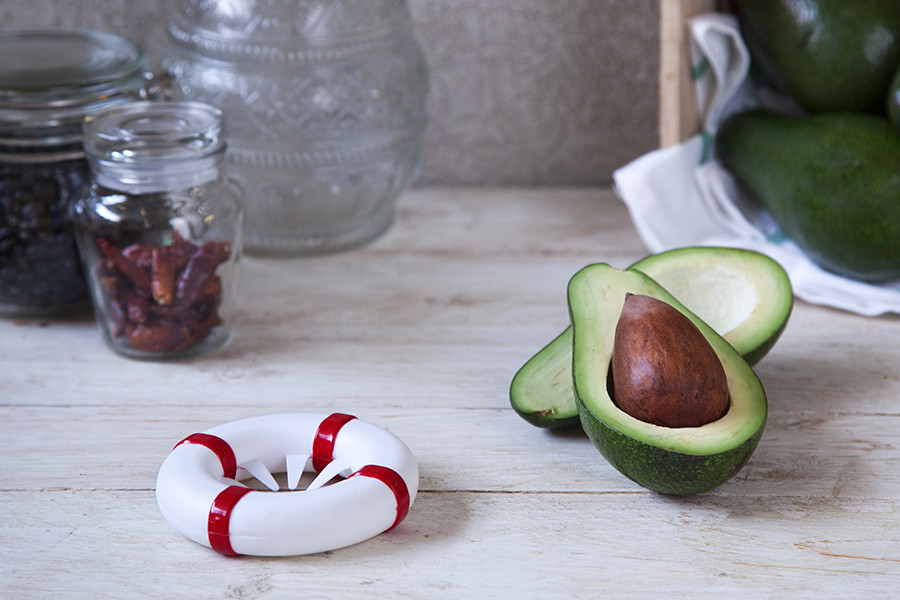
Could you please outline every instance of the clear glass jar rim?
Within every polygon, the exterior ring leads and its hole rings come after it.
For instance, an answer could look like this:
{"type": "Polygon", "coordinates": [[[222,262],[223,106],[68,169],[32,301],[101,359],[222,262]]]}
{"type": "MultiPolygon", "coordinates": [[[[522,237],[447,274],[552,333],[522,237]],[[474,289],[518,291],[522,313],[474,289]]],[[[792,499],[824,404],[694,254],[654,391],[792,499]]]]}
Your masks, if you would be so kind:
{"type": "Polygon", "coordinates": [[[206,103],[193,101],[170,102],[135,101],[121,104],[86,118],[84,124],[84,147],[88,156],[104,163],[129,165],[154,164],[205,158],[215,154],[223,153],[225,148],[225,136],[222,110],[206,103]]]}
{"type": "Polygon", "coordinates": [[[244,0],[187,0],[172,16],[170,24],[176,24],[185,34],[217,38],[235,43],[243,41],[288,41],[293,44],[340,42],[362,33],[369,35],[374,31],[387,33],[410,19],[406,0],[307,0],[301,3],[294,0],[271,0],[267,4],[244,0]],[[357,14],[361,9],[367,12],[363,15],[357,14]]]}
{"type": "Polygon", "coordinates": [[[86,118],[84,122],[84,148],[94,179],[103,186],[135,193],[154,192],[196,186],[217,178],[224,161],[226,143],[222,110],[206,103],[193,101],[168,102],[158,101],[136,101],[119,105],[86,118]]]}
{"type": "Polygon", "coordinates": [[[147,55],[136,43],[117,35],[100,31],[40,29],[42,30],[0,31],[0,146],[6,154],[15,154],[17,148],[28,146],[30,150],[45,150],[48,158],[56,154],[60,145],[81,144],[81,122],[85,116],[119,103],[137,99],[146,83],[147,55]]]}
{"type": "Polygon", "coordinates": [[[274,1],[267,4],[240,1],[229,3],[227,11],[221,7],[225,2],[190,0],[172,14],[167,27],[170,39],[177,45],[210,57],[264,63],[282,64],[330,62],[368,54],[399,43],[407,37],[396,33],[401,30],[411,29],[412,24],[405,0],[356,0],[356,4],[329,0],[317,0],[298,3],[287,0],[274,1]],[[362,17],[355,14],[357,6],[371,12],[362,17]]]}
{"type": "Polygon", "coordinates": [[[107,32],[92,30],[64,30],[43,29],[39,30],[16,30],[0,32],[0,109],[55,104],[84,103],[116,89],[120,83],[142,75],[147,66],[147,56],[141,47],[129,39],[107,32]]]}

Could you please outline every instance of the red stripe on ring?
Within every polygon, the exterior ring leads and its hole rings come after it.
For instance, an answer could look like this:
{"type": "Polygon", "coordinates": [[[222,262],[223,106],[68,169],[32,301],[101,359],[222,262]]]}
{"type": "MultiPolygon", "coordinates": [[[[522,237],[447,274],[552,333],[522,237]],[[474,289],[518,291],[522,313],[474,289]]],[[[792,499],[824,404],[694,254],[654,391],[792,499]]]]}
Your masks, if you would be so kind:
{"type": "Polygon", "coordinates": [[[343,426],[350,421],[357,418],[351,415],[340,413],[334,413],[324,419],[318,427],[313,441],[312,450],[312,465],[315,471],[319,472],[329,463],[333,460],[333,453],[337,435],[343,426]]]}
{"type": "Polygon", "coordinates": [[[410,506],[410,494],[407,486],[402,476],[395,471],[387,467],[379,465],[367,465],[350,475],[350,477],[359,475],[374,478],[384,483],[394,494],[397,504],[397,512],[396,517],[393,523],[386,531],[394,528],[407,516],[410,506]]]}
{"type": "Polygon", "coordinates": [[[234,451],[225,440],[213,435],[204,433],[196,433],[189,436],[177,444],[175,448],[184,443],[189,443],[201,445],[211,450],[218,458],[222,466],[224,477],[232,479],[236,477],[237,466],[234,451]]]}
{"type": "Polygon", "coordinates": [[[237,503],[243,496],[253,490],[247,487],[232,485],[220,492],[214,500],[210,508],[208,520],[208,538],[212,549],[224,555],[237,556],[231,544],[229,530],[232,511],[237,503]]]}

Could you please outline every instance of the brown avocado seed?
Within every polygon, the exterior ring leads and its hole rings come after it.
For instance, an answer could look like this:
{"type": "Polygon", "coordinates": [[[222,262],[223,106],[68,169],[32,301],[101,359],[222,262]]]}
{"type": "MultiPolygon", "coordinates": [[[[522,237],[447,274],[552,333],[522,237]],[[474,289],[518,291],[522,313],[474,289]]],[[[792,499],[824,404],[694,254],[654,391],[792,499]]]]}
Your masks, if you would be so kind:
{"type": "Polygon", "coordinates": [[[667,303],[645,295],[628,294],[616,327],[611,363],[614,401],[621,410],[642,421],[670,428],[701,426],[721,418],[728,411],[729,395],[726,373],[715,351],[703,335],[687,317],[667,303]]]}

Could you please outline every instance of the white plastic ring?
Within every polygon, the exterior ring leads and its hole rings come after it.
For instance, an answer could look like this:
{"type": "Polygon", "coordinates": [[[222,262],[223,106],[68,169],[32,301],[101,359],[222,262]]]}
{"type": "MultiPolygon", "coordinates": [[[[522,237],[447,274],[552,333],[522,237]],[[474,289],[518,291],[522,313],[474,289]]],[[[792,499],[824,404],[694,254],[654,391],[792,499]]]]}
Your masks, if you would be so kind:
{"type": "Polygon", "coordinates": [[[187,538],[227,555],[286,556],[328,551],[361,542],[396,526],[406,516],[418,490],[418,466],[411,452],[400,439],[383,429],[340,412],[330,415],[300,414],[267,415],[228,423],[188,437],[175,446],[158,471],[156,494],[160,510],[167,521],[187,538]],[[238,481],[253,476],[275,491],[279,488],[271,473],[287,473],[288,489],[295,490],[303,470],[319,473],[305,490],[274,493],[245,486],[238,481]],[[324,485],[336,477],[345,478],[330,485],[324,485]]]}

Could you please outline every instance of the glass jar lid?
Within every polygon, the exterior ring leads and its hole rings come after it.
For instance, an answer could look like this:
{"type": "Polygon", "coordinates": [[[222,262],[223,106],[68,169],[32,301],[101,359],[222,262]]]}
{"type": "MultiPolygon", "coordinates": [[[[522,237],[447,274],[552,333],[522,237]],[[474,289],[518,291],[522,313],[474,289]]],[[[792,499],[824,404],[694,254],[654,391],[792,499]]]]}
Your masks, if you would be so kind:
{"type": "Polygon", "coordinates": [[[134,98],[143,85],[147,62],[146,54],[137,44],[123,37],[98,31],[44,30],[0,31],[0,128],[19,127],[43,128],[76,124],[85,116],[127,98],[134,98]]]}
{"type": "Polygon", "coordinates": [[[111,108],[84,119],[84,146],[95,180],[105,187],[135,193],[156,192],[199,185],[218,177],[218,169],[225,153],[225,136],[222,110],[202,102],[168,102],[134,101],[111,108]]]}

